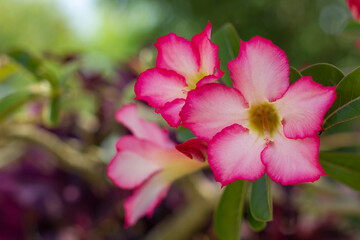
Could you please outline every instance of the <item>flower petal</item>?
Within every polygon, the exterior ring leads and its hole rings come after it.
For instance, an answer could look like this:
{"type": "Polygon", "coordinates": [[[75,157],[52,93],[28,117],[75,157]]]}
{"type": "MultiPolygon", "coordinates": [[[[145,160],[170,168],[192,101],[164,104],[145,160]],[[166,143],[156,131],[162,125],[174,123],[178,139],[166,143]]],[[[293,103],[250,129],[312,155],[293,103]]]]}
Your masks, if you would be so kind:
{"type": "Polygon", "coordinates": [[[280,116],[283,120],[284,132],[285,136],[289,138],[302,138],[313,135],[322,129],[321,126],[323,122],[323,118],[326,112],[330,107],[336,98],[335,87],[324,87],[320,84],[312,81],[311,77],[303,77],[293,84],[292,84],[282,98],[275,102],[276,107],[280,116]]]}
{"type": "Polygon", "coordinates": [[[170,102],[177,98],[186,98],[187,93],[183,90],[187,85],[184,77],[180,75],[173,71],[166,70],[157,68],[147,70],[140,75],[135,85],[135,89],[136,99],[143,100],[149,103],[152,107],[157,108],[161,108],[168,102],[170,102]]]}
{"type": "Polygon", "coordinates": [[[218,49],[219,47],[210,41],[211,31],[211,25],[209,21],[204,31],[194,36],[191,40],[194,46],[198,51],[200,56],[200,72],[204,74],[205,75],[213,75],[215,72],[215,68],[217,67],[218,49]]]}
{"type": "Polygon", "coordinates": [[[147,159],[135,152],[127,151],[119,151],[111,161],[107,169],[107,175],[115,184],[121,188],[127,189],[131,189],[137,187],[154,174],[162,170],[162,167],[153,161],[147,159]]]}
{"type": "Polygon", "coordinates": [[[348,6],[350,10],[352,13],[354,19],[358,21],[360,20],[360,1],[358,0],[347,0],[348,6]]]}
{"type": "Polygon", "coordinates": [[[160,37],[155,45],[158,51],[157,59],[156,63],[156,67],[174,71],[183,76],[189,79],[198,73],[200,65],[199,53],[194,47],[192,43],[184,38],[180,37],[173,33],[171,33],[165,36],[160,37]]]}
{"type": "Polygon", "coordinates": [[[171,127],[178,127],[181,121],[179,114],[185,103],[185,99],[175,99],[175,100],[166,104],[165,105],[165,106],[156,112],[161,113],[162,116],[167,122],[171,127]]]}
{"type": "Polygon", "coordinates": [[[162,129],[154,123],[147,122],[143,119],[138,116],[137,110],[135,104],[124,105],[120,110],[117,111],[116,116],[117,121],[121,123],[127,127],[136,137],[147,140],[158,145],[167,148],[172,147],[175,145],[169,140],[166,129],[162,129]]]}
{"type": "Polygon", "coordinates": [[[138,219],[146,215],[151,216],[153,213],[154,209],[158,206],[169,190],[170,184],[163,180],[158,176],[154,176],[148,181],[143,185],[136,190],[129,198],[127,198],[124,204],[125,210],[125,227],[128,227],[134,225],[138,219]]]}
{"type": "Polygon", "coordinates": [[[235,89],[221,85],[221,84],[214,83],[212,84],[207,84],[189,92],[187,100],[180,114],[183,121],[182,125],[190,129],[195,135],[208,141],[217,133],[221,131],[222,129],[235,123],[243,123],[246,116],[244,100],[240,93],[235,89]]]}
{"type": "Polygon", "coordinates": [[[207,142],[201,139],[197,138],[193,138],[181,144],[177,145],[176,144],[176,149],[184,154],[188,157],[192,159],[194,159],[198,161],[203,162],[208,158],[207,153],[208,146],[207,142]]]}
{"type": "Polygon", "coordinates": [[[319,146],[319,137],[316,135],[302,139],[289,139],[279,133],[274,139],[264,150],[261,155],[262,161],[266,167],[266,172],[273,181],[278,182],[284,185],[295,184],[305,182],[313,182],[319,179],[321,175],[325,175],[325,174],[318,160],[319,146]]]}
{"type": "Polygon", "coordinates": [[[209,164],[214,173],[216,180],[220,182],[224,186],[236,180],[242,179],[245,180],[254,180],[260,178],[265,172],[265,167],[261,161],[260,155],[267,143],[261,138],[254,134],[249,133],[249,130],[240,126],[240,125],[235,124],[224,129],[213,138],[209,145],[208,153],[209,157],[209,164]]]}
{"type": "Polygon", "coordinates": [[[274,45],[271,41],[258,36],[253,38],[248,42],[241,42],[239,55],[236,59],[229,62],[228,67],[230,72],[230,76],[233,81],[233,86],[239,90],[247,102],[253,104],[264,102],[266,99],[271,102],[281,97],[287,89],[289,85],[289,65],[288,60],[283,50],[274,45]]]}

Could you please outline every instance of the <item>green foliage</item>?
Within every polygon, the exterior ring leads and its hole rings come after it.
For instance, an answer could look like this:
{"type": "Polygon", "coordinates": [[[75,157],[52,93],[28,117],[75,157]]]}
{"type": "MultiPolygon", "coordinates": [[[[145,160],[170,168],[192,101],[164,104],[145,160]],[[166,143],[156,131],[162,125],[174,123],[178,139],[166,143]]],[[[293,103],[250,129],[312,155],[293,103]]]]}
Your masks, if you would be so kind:
{"type": "Polygon", "coordinates": [[[241,235],[241,225],[243,217],[244,210],[244,206],[246,199],[248,182],[246,181],[238,180],[226,186],[215,213],[215,230],[218,236],[222,240],[239,240],[241,235]]]}
{"type": "Polygon", "coordinates": [[[183,142],[184,142],[195,137],[195,135],[187,128],[180,126],[177,129],[177,137],[178,141],[183,142]]]}
{"type": "Polygon", "coordinates": [[[360,155],[357,155],[345,153],[325,152],[321,152],[319,155],[319,159],[320,163],[324,169],[325,172],[332,178],[337,180],[358,191],[360,191],[360,155]]]}
{"type": "Polygon", "coordinates": [[[323,85],[324,86],[334,86],[338,84],[344,76],[343,72],[341,70],[334,66],[330,64],[324,63],[318,63],[320,64],[315,64],[310,66],[306,68],[301,71],[302,76],[311,76],[313,81],[317,82],[323,85]]]}
{"type": "Polygon", "coordinates": [[[256,220],[264,222],[269,221],[271,221],[273,217],[272,214],[273,207],[272,204],[272,200],[270,180],[268,176],[266,174],[259,179],[258,179],[252,182],[252,189],[250,197],[250,210],[251,214],[256,220]]]}
{"type": "Polygon", "coordinates": [[[21,107],[27,102],[37,96],[33,94],[28,92],[16,92],[11,94],[10,94],[0,99],[0,121],[2,121],[8,116],[13,113],[21,107]]]}
{"type": "Polygon", "coordinates": [[[290,66],[290,74],[289,78],[290,84],[292,84],[303,76],[301,74],[296,68],[290,66]]]}
{"type": "Polygon", "coordinates": [[[251,213],[251,211],[248,211],[247,219],[250,226],[254,231],[259,231],[263,230],[266,226],[266,222],[257,220],[251,213]]]}
{"type": "Polygon", "coordinates": [[[229,71],[227,67],[228,62],[234,59],[238,56],[240,47],[240,39],[236,30],[233,26],[232,24],[228,23],[222,27],[213,35],[212,40],[213,42],[219,46],[219,57],[221,60],[221,70],[224,71],[224,75],[223,75],[222,79],[227,86],[232,86],[232,80],[230,79],[230,75],[229,71]]]}
{"type": "Polygon", "coordinates": [[[326,130],[334,125],[354,119],[360,117],[360,67],[359,67],[344,77],[336,87],[336,91],[337,97],[334,103],[327,113],[325,117],[323,125],[323,129],[326,130]]]}

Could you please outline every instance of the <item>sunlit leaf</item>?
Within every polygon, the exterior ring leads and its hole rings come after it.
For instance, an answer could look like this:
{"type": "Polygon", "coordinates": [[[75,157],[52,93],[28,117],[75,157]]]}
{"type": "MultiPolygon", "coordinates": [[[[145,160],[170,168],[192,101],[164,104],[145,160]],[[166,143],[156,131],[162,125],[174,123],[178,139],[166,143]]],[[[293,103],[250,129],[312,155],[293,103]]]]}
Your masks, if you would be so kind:
{"type": "Polygon", "coordinates": [[[328,176],[343,183],[348,186],[359,191],[360,191],[360,155],[357,155],[345,153],[321,152],[319,155],[319,159],[320,163],[324,169],[328,176]]]}
{"type": "Polygon", "coordinates": [[[10,94],[0,99],[0,121],[4,120],[6,117],[14,112],[24,105],[27,102],[31,99],[37,96],[33,94],[28,92],[16,92],[11,94],[10,94]]]}
{"type": "Polygon", "coordinates": [[[221,60],[221,70],[225,72],[222,78],[222,79],[227,86],[232,86],[232,81],[230,78],[230,74],[227,67],[228,62],[234,59],[238,56],[240,47],[240,39],[238,34],[236,30],[232,24],[228,23],[229,24],[226,24],[221,28],[217,31],[215,33],[212,37],[212,42],[213,42],[219,46],[219,57],[221,60]]]}
{"type": "Polygon", "coordinates": [[[254,218],[251,213],[251,211],[248,211],[247,219],[250,226],[254,231],[259,231],[263,230],[266,226],[266,222],[262,221],[259,221],[254,218]]]}
{"type": "Polygon", "coordinates": [[[314,81],[319,83],[323,85],[324,86],[334,86],[338,84],[344,76],[343,72],[341,70],[334,66],[330,64],[324,63],[318,63],[320,64],[315,64],[310,66],[306,68],[301,71],[302,76],[311,76],[314,81]]]}
{"type": "Polygon", "coordinates": [[[353,21],[349,21],[346,26],[345,25],[344,31],[352,33],[360,33],[360,23],[356,21],[352,20],[353,21]]]}
{"type": "Polygon", "coordinates": [[[60,97],[57,93],[57,95],[53,96],[50,101],[49,110],[49,125],[52,126],[56,125],[59,121],[60,109],[60,97]]]}
{"type": "Polygon", "coordinates": [[[14,64],[12,64],[11,63],[1,66],[0,64],[0,83],[7,79],[9,77],[17,71],[17,66],[14,64]]]}
{"type": "Polygon", "coordinates": [[[336,88],[337,97],[334,103],[327,113],[325,117],[323,125],[323,129],[326,130],[334,125],[354,119],[360,117],[360,67],[359,67],[353,71],[343,78],[340,82],[336,88]]]}
{"type": "Polygon", "coordinates": [[[248,182],[246,181],[239,180],[227,185],[221,198],[219,204],[215,213],[215,230],[218,236],[222,240],[239,240],[241,235],[241,227],[243,216],[247,190],[248,182]]]}
{"type": "Polygon", "coordinates": [[[296,81],[302,77],[301,73],[295,68],[294,67],[290,67],[290,77],[289,75],[290,84],[294,83],[296,81]]]}
{"type": "Polygon", "coordinates": [[[252,187],[249,204],[251,213],[254,218],[259,221],[271,221],[272,219],[272,199],[270,181],[269,177],[265,174],[265,175],[255,181],[252,182],[252,187]]]}

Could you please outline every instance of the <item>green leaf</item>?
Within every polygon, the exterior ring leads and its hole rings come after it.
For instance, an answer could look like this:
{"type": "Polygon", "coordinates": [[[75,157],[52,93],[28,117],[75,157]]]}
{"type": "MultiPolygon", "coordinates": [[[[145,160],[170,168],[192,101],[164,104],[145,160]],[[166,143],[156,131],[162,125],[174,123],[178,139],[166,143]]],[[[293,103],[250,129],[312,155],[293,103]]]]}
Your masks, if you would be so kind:
{"type": "Polygon", "coordinates": [[[3,121],[6,117],[14,112],[22,106],[31,99],[37,96],[33,94],[28,92],[16,92],[11,94],[10,94],[0,99],[0,121],[3,121]]]}
{"type": "Polygon", "coordinates": [[[250,211],[252,215],[256,220],[265,222],[267,221],[271,221],[273,217],[272,214],[272,200],[270,180],[268,176],[266,174],[260,178],[252,182],[252,190],[251,192],[249,206],[250,204],[250,211]]]}
{"type": "Polygon", "coordinates": [[[60,96],[57,94],[51,98],[49,108],[49,124],[50,126],[54,126],[59,122],[60,110],[60,96]]]}
{"type": "Polygon", "coordinates": [[[240,47],[240,39],[238,34],[236,30],[232,24],[228,23],[221,28],[217,31],[215,33],[212,37],[212,42],[218,45],[219,47],[219,57],[221,60],[221,70],[225,72],[222,78],[222,79],[227,86],[232,86],[232,81],[230,78],[230,74],[227,67],[228,62],[234,59],[238,56],[240,47]]]}
{"type": "Polygon", "coordinates": [[[31,55],[27,52],[20,50],[13,50],[8,53],[8,56],[27,70],[33,74],[38,78],[41,78],[40,74],[41,62],[39,59],[31,55]]]}
{"type": "Polygon", "coordinates": [[[292,84],[303,76],[301,74],[296,68],[290,66],[290,77],[289,75],[290,84],[292,84]]]}
{"type": "Polygon", "coordinates": [[[190,139],[195,138],[195,135],[187,128],[180,126],[179,126],[177,130],[177,138],[180,142],[184,142],[190,139]]]}
{"type": "Polygon", "coordinates": [[[353,71],[343,78],[337,86],[336,91],[337,97],[334,103],[327,113],[325,117],[323,125],[323,129],[326,130],[334,125],[354,119],[360,117],[360,67],[359,67],[353,71]]]}
{"type": "Polygon", "coordinates": [[[325,152],[321,152],[319,155],[319,159],[320,163],[324,169],[328,176],[343,183],[348,186],[360,192],[360,155],[357,155],[345,153],[325,152]]]}
{"type": "Polygon", "coordinates": [[[8,53],[8,56],[20,65],[31,73],[32,73],[36,80],[41,80],[43,79],[49,82],[53,88],[58,88],[58,82],[55,76],[49,71],[43,67],[43,64],[40,59],[23,50],[13,50],[8,53]]]}
{"type": "Polygon", "coordinates": [[[360,22],[358,22],[354,20],[353,21],[349,21],[346,26],[345,25],[344,31],[354,33],[360,33],[360,22]]]}
{"type": "Polygon", "coordinates": [[[222,240],[239,240],[241,236],[241,226],[244,210],[244,206],[246,199],[247,190],[248,182],[246,181],[239,180],[227,185],[221,198],[218,206],[215,213],[215,217],[214,222],[215,226],[215,230],[218,236],[222,240]]]}
{"type": "Polygon", "coordinates": [[[18,68],[17,67],[15,64],[12,64],[11,63],[1,66],[0,64],[0,83],[7,79],[9,77],[16,72],[18,68]]]}
{"type": "Polygon", "coordinates": [[[314,81],[319,83],[323,85],[324,86],[334,86],[338,84],[344,76],[343,72],[339,69],[333,65],[325,63],[318,63],[320,64],[315,64],[310,66],[306,68],[301,71],[302,76],[311,76],[314,81]]]}
{"type": "Polygon", "coordinates": [[[248,222],[251,228],[255,231],[259,231],[263,230],[266,226],[266,222],[262,221],[259,221],[254,218],[251,213],[251,211],[248,211],[248,215],[247,216],[248,222]]]}

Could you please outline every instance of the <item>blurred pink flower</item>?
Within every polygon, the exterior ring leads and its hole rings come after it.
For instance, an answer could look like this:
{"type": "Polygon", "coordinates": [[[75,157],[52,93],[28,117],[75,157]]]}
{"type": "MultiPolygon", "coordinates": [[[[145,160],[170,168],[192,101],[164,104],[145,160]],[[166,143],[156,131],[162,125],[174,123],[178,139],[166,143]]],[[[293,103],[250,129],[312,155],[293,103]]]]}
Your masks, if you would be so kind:
{"type": "Polygon", "coordinates": [[[347,3],[349,8],[352,13],[354,19],[358,21],[360,20],[360,0],[347,0],[347,3]]]}
{"type": "Polygon", "coordinates": [[[226,185],[238,179],[253,180],[260,178],[263,174],[267,173],[271,179],[285,185],[318,180],[320,176],[325,174],[318,161],[319,139],[317,132],[322,129],[323,118],[326,112],[336,98],[335,87],[325,87],[315,82],[309,77],[303,77],[289,87],[289,62],[284,52],[270,41],[259,37],[254,37],[248,42],[241,42],[239,57],[227,63],[233,82],[233,88],[214,83],[208,84],[191,91],[187,97],[187,101],[180,114],[184,126],[192,130],[195,135],[205,140],[210,141],[208,151],[210,166],[214,173],[216,180],[226,185]]]}
{"type": "Polygon", "coordinates": [[[211,31],[210,21],[204,31],[196,35],[189,41],[173,33],[159,38],[155,46],[158,51],[157,59],[155,68],[149,69],[141,74],[138,79],[135,86],[136,99],[143,100],[155,108],[172,127],[177,127],[181,121],[179,114],[185,102],[188,91],[194,89],[207,83],[213,82],[222,77],[223,73],[220,69],[220,60],[218,60],[218,46],[214,44],[210,41],[211,31]]]}
{"type": "Polygon", "coordinates": [[[117,112],[116,119],[130,130],[134,135],[121,137],[116,144],[117,153],[111,161],[106,172],[111,180],[119,187],[125,189],[135,189],[133,195],[126,199],[124,206],[126,211],[125,218],[125,225],[128,226],[134,225],[138,219],[146,215],[151,216],[155,208],[166,195],[171,184],[175,180],[187,174],[197,170],[207,165],[204,156],[194,154],[187,148],[181,147],[184,154],[175,149],[175,144],[167,137],[167,131],[160,128],[155,124],[147,122],[138,116],[136,106],[134,104],[125,106],[117,112]]]}

